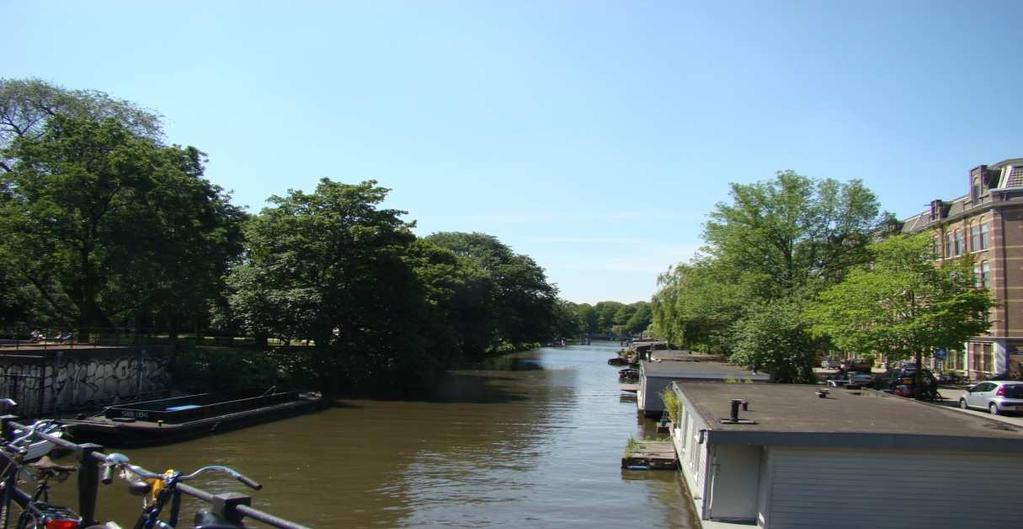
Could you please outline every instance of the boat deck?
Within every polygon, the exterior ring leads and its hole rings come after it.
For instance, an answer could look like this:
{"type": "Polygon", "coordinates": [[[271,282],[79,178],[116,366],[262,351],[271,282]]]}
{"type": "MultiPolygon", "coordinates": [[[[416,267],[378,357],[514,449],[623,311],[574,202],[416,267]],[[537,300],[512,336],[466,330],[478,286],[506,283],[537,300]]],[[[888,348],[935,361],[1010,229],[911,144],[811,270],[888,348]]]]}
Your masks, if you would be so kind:
{"type": "Polygon", "coordinates": [[[621,468],[628,470],[673,470],[677,468],[677,456],[671,441],[638,441],[639,448],[626,454],[621,461],[621,468]]]}

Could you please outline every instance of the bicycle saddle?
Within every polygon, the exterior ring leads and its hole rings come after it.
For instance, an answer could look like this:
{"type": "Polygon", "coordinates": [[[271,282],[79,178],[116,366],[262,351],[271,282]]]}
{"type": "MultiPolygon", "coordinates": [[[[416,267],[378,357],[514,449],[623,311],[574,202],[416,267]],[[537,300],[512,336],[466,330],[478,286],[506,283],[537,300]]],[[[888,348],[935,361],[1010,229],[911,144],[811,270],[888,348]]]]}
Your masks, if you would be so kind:
{"type": "Polygon", "coordinates": [[[29,466],[38,471],[63,472],[71,472],[77,470],[77,466],[59,465],[47,456],[43,456],[37,461],[29,464],[29,466]]]}

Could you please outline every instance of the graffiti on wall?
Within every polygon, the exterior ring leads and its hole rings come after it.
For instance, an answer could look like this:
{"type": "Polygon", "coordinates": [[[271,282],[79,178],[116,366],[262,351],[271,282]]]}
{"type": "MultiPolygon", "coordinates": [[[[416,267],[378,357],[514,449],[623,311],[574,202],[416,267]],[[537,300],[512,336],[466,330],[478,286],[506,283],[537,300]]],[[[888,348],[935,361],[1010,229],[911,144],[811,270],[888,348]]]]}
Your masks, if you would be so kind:
{"type": "Polygon", "coordinates": [[[81,351],[51,351],[37,361],[0,361],[0,396],[9,396],[19,402],[18,415],[41,415],[95,408],[119,402],[159,395],[170,388],[170,371],[171,355],[166,352],[128,347],[119,347],[85,354],[81,351]]]}

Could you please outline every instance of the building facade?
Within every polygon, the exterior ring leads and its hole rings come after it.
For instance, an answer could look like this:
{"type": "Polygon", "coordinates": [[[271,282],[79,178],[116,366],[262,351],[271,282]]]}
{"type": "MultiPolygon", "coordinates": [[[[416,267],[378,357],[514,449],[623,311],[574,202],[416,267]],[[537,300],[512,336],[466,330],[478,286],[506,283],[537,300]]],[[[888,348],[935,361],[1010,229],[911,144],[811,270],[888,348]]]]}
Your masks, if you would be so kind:
{"type": "Polygon", "coordinates": [[[939,261],[962,258],[965,254],[973,257],[976,286],[990,289],[994,303],[990,316],[991,326],[987,334],[971,338],[959,351],[949,351],[945,359],[931,359],[945,369],[961,371],[976,379],[1020,370],[1020,354],[1023,350],[1023,158],[1014,158],[991,165],[981,165],[969,171],[968,194],[949,201],[938,199],[932,201],[928,210],[903,221],[902,233],[933,232],[935,254],[939,261]]]}

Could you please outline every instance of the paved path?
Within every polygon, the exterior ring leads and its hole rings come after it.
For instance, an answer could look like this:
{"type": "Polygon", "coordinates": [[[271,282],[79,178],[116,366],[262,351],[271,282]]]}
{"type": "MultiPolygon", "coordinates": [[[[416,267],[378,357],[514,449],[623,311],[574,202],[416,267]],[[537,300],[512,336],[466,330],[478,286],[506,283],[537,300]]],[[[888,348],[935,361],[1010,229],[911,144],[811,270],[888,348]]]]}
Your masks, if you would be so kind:
{"type": "Polygon", "coordinates": [[[994,416],[985,411],[971,410],[963,410],[959,409],[959,400],[966,390],[957,389],[941,388],[938,392],[946,399],[936,402],[937,404],[954,408],[961,412],[989,418],[997,420],[1018,426],[1023,427],[1023,416],[1017,415],[1012,416],[1002,415],[994,416]]]}

